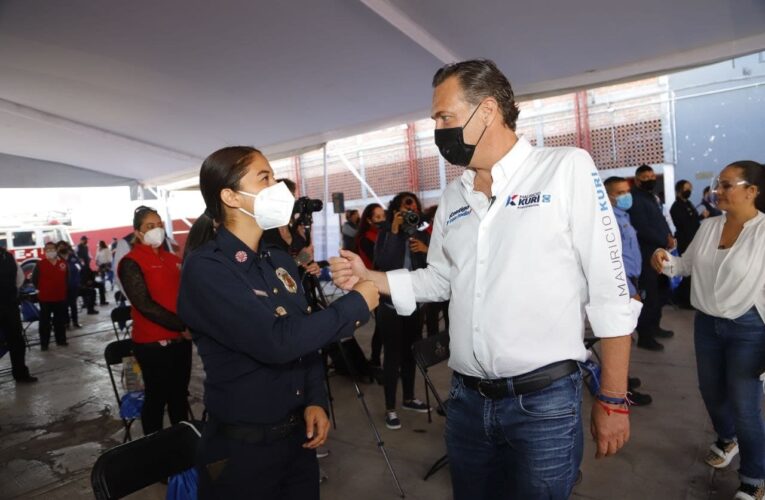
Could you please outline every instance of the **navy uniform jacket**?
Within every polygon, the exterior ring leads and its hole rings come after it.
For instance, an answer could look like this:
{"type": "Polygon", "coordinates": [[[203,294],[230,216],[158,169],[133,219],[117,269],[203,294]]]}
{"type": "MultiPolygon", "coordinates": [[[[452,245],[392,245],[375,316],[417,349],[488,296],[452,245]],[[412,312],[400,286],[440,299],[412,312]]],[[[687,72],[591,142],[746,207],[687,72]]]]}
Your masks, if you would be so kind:
{"type": "Polygon", "coordinates": [[[667,244],[667,239],[671,232],[660,205],[655,195],[637,187],[633,187],[631,191],[633,198],[633,204],[629,212],[631,222],[637,233],[642,255],[644,261],[649,261],[654,251],[658,248],[665,248],[667,244]]]}
{"type": "Polygon", "coordinates": [[[276,249],[257,254],[222,226],[215,239],[200,247],[187,258],[183,267],[177,313],[191,331],[205,370],[205,406],[216,420],[230,424],[273,423],[284,419],[292,412],[309,405],[328,407],[322,362],[317,350],[327,344],[352,335],[355,328],[366,322],[370,316],[366,303],[360,293],[352,292],[334,302],[325,310],[311,313],[298,278],[297,266],[287,253],[276,249]]]}

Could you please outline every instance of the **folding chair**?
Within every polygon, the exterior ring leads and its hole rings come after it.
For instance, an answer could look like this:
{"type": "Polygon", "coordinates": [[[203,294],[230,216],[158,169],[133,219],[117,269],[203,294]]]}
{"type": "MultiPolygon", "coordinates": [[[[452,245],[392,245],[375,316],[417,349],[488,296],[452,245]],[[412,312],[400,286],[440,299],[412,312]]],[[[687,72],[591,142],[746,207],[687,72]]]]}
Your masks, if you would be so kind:
{"type": "Polygon", "coordinates": [[[126,339],[130,338],[132,323],[132,318],[131,313],[132,309],[131,306],[125,305],[120,305],[111,310],[111,319],[113,327],[117,340],[120,340],[120,333],[122,333],[122,338],[126,339]]]}
{"type": "Polygon", "coordinates": [[[108,500],[121,498],[193,467],[195,462],[195,455],[201,427],[199,422],[184,422],[133,441],[112,448],[103,453],[94,464],[91,474],[91,484],[96,500],[108,500]]]}
{"type": "Polygon", "coordinates": [[[122,364],[124,357],[132,356],[132,340],[128,339],[124,339],[111,342],[106,346],[104,355],[109,375],[114,392],[120,414],[121,419],[125,428],[125,435],[122,443],[131,440],[130,429],[136,418],[128,418],[124,417],[121,410],[123,395],[121,396],[117,386],[113,371],[112,366],[118,364],[122,364]]]}
{"type": "MultiPolygon", "coordinates": [[[[425,383],[426,404],[428,407],[428,421],[432,422],[429,393],[432,392],[441,414],[445,415],[448,402],[443,401],[428,374],[428,368],[447,360],[450,356],[449,343],[449,334],[445,332],[434,336],[429,337],[414,343],[412,347],[415,360],[418,367],[423,376],[425,383]]],[[[434,463],[422,480],[426,480],[434,474],[448,463],[448,456],[445,454],[434,463]]]]}
{"type": "Polygon", "coordinates": [[[23,328],[22,334],[28,350],[31,348],[31,344],[27,335],[27,331],[35,322],[39,322],[40,318],[40,311],[36,304],[26,297],[22,296],[20,303],[23,328]]]}

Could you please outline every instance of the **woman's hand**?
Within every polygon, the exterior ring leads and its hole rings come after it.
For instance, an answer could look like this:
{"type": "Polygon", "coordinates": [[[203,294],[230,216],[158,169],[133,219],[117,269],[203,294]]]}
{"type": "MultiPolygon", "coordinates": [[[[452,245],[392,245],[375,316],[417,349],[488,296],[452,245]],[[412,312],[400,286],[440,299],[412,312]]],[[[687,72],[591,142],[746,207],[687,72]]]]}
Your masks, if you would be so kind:
{"type": "Polygon", "coordinates": [[[664,262],[669,262],[670,258],[669,254],[663,249],[657,249],[654,253],[651,259],[651,265],[657,273],[662,273],[664,266],[664,262]]]}
{"type": "Polygon", "coordinates": [[[315,449],[325,443],[327,439],[330,423],[325,411],[321,406],[307,406],[304,411],[304,416],[306,427],[306,438],[309,440],[301,446],[304,448],[311,449],[315,449]]]}
{"type": "Polygon", "coordinates": [[[306,272],[316,277],[319,277],[321,273],[321,269],[319,265],[315,262],[311,261],[309,264],[303,265],[304,268],[306,272]]]}
{"type": "Polygon", "coordinates": [[[413,237],[409,237],[410,250],[415,253],[428,253],[428,246],[423,242],[413,237]]]}
{"type": "Polygon", "coordinates": [[[359,292],[362,296],[367,304],[369,310],[371,311],[375,309],[379,304],[380,293],[376,285],[370,280],[363,280],[365,281],[360,281],[353,287],[353,291],[359,292]]]}
{"type": "Polygon", "coordinates": [[[391,225],[391,234],[398,234],[400,227],[403,223],[403,214],[401,211],[397,211],[394,215],[391,225]]]}

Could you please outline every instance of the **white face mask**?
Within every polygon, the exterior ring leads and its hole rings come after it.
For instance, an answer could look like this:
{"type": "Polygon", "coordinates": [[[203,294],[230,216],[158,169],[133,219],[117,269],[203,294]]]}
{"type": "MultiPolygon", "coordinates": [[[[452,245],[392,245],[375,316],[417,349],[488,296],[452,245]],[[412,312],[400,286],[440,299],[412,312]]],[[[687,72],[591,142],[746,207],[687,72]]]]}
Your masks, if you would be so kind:
{"type": "Polygon", "coordinates": [[[254,213],[249,212],[243,208],[239,208],[240,211],[254,218],[257,223],[263,230],[267,230],[287,225],[289,223],[293,210],[295,201],[294,197],[284,182],[280,182],[262,190],[256,195],[239,190],[240,194],[254,198],[254,213]]]}
{"type": "Polygon", "coordinates": [[[164,241],[165,237],[165,233],[164,228],[160,227],[152,229],[143,234],[143,242],[153,248],[158,248],[164,241]]]}
{"type": "Polygon", "coordinates": [[[55,260],[57,258],[58,254],[56,251],[46,251],[45,254],[47,259],[51,260],[55,260]]]}

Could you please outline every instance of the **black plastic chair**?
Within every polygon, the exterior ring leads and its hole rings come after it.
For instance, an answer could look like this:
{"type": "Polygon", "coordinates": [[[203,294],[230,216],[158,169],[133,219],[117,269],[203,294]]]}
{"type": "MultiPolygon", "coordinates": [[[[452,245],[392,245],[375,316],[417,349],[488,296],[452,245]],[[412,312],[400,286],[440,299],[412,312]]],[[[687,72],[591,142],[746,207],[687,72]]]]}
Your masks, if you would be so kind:
{"type": "MultiPolygon", "coordinates": [[[[122,364],[124,357],[128,357],[133,355],[132,350],[132,340],[128,339],[124,339],[111,342],[106,346],[104,355],[109,375],[117,403],[117,409],[120,410],[122,396],[119,392],[112,367],[113,365],[122,364]]],[[[130,429],[133,423],[137,419],[127,419],[121,416],[125,430],[124,442],[131,440],[130,429]]]]}
{"type": "Polygon", "coordinates": [[[181,422],[171,427],[107,450],[96,460],[91,473],[91,484],[96,500],[109,500],[123,497],[189,469],[194,466],[196,449],[202,426],[200,422],[181,422]]]}
{"type": "Polygon", "coordinates": [[[130,338],[132,325],[132,315],[131,317],[132,310],[131,306],[125,305],[121,305],[111,310],[111,318],[112,324],[117,340],[120,340],[120,333],[122,333],[122,338],[126,339],[130,338]]]}
{"type": "MultiPolygon", "coordinates": [[[[449,345],[449,334],[445,332],[434,336],[429,337],[414,343],[412,347],[415,360],[418,367],[423,376],[426,386],[426,403],[428,407],[428,421],[432,421],[430,406],[430,402],[429,393],[432,393],[438,404],[439,413],[446,415],[446,409],[448,402],[443,400],[440,396],[428,374],[428,368],[438,364],[449,359],[450,354],[449,345]]],[[[448,455],[445,454],[434,463],[423,478],[423,480],[427,480],[431,476],[448,464],[448,455]]]]}

